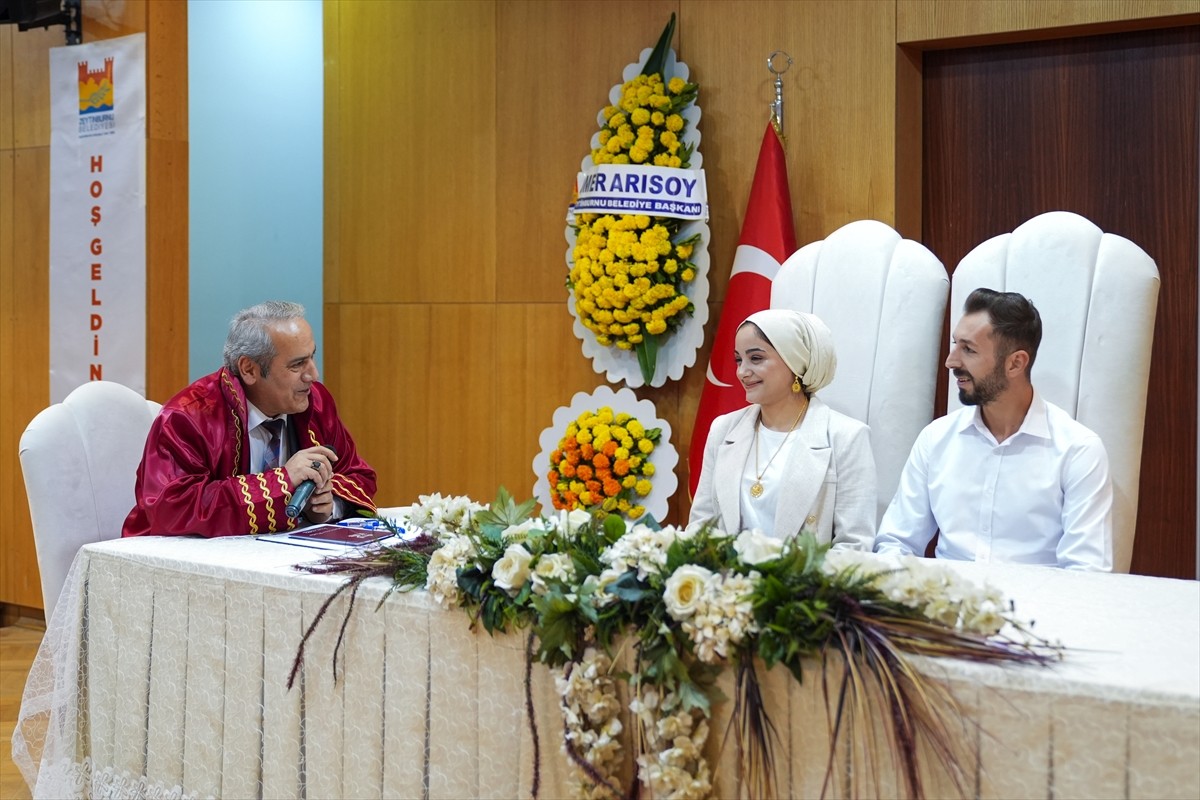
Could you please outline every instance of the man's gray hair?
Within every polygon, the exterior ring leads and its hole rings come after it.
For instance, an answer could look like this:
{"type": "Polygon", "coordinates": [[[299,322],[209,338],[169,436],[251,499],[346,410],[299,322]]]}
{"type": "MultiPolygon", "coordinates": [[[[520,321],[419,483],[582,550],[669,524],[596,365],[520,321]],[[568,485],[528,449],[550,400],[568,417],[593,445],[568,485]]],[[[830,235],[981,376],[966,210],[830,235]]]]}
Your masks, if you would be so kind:
{"type": "Polygon", "coordinates": [[[274,323],[304,318],[305,310],[301,304],[283,301],[267,301],[238,312],[231,321],[223,352],[225,365],[233,374],[238,374],[238,360],[243,356],[248,357],[258,365],[264,378],[268,375],[270,365],[277,354],[269,329],[274,323]]]}

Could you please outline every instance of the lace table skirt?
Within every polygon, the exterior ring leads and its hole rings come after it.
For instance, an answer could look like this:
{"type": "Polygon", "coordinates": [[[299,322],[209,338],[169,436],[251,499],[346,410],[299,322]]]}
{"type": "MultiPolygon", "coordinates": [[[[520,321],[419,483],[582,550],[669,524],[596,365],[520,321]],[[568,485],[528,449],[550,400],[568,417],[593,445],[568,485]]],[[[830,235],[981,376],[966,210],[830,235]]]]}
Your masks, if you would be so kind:
{"type": "MultiPolygon", "coordinates": [[[[523,635],[497,636],[470,630],[461,610],[439,608],[425,592],[394,593],[379,605],[389,585],[380,579],[364,583],[349,622],[335,682],[333,652],[348,600],[336,600],[308,647],[293,690],[285,686],[303,631],[341,579],[297,573],[292,564],[319,557],[319,552],[244,538],[205,540],[172,537],[120,540],[87,546],[78,554],[30,675],[13,739],[13,758],[38,797],[414,797],[447,798],[528,796],[533,784],[533,741],[525,708],[523,635]]],[[[1007,565],[963,564],[967,576],[997,585],[1016,601],[1019,617],[1037,619],[1037,631],[1068,646],[1067,660],[1050,668],[998,668],[953,661],[923,661],[919,668],[948,682],[962,706],[969,792],[982,797],[1200,797],[1200,583],[1120,575],[1092,575],[1007,565]]],[[[819,678],[799,684],[784,670],[761,673],[768,707],[780,735],[777,793],[782,797],[820,795],[829,742],[819,678]]],[[[533,703],[540,741],[541,797],[569,795],[571,778],[561,747],[562,723],[552,674],[539,664],[533,671],[533,703]]],[[[840,753],[828,797],[903,794],[888,758],[868,766],[859,754],[840,753]]],[[[731,744],[714,763],[715,797],[740,793],[731,744]]],[[[716,760],[730,704],[715,709],[708,757],[716,760]]],[[[932,797],[953,794],[949,778],[931,768],[925,788],[932,797]]]]}

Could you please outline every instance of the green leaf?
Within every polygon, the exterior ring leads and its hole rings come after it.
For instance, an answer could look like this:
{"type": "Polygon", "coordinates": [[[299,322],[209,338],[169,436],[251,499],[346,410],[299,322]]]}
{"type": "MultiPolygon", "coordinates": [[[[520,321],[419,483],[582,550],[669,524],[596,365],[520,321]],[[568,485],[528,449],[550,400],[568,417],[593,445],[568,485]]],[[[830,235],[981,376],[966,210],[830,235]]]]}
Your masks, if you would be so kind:
{"type": "Polygon", "coordinates": [[[501,526],[494,524],[481,525],[481,536],[484,542],[499,551],[504,550],[504,544],[502,532],[506,526],[501,526]]]}
{"type": "Polygon", "coordinates": [[[643,337],[642,341],[635,345],[635,349],[641,374],[645,383],[650,386],[656,370],[658,349],[660,336],[647,334],[643,337]]]}
{"type": "Polygon", "coordinates": [[[498,527],[500,531],[508,527],[521,524],[530,518],[537,500],[529,499],[518,505],[502,485],[498,490],[496,498],[487,510],[478,512],[474,515],[474,520],[481,528],[486,529],[493,526],[498,527]]]}
{"type": "Polygon", "coordinates": [[[604,535],[606,540],[610,544],[614,543],[624,535],[626,530],[625,521],[620,515],[615,514],[611,514],[604,518],[603,525],[604,535]]]}
{"type": "Polygon", "coordinates": [[[494,593],[485,596],[481,606],[481,617],[485,628],[491,635],[498,631],[502,632],[506,629],[505,608],[504,601],[494,593]]]}
{"type": "Polygon", "coordinates": [[[535,631],[539,640],[539,660],[554,665],[560,664],[567,659],[574,657],[581,627],[576,606],[555,590],[545,596],[534,598],[532,602],[538,616],[535,631]]]}
{"type": "Polygon", "coordinates": [[[643,75],[658,74],[666,79],[663,73],[667,57],[673,38],[676,21],[675,15],[673,12],[670,18],[642,71],[643,75]]]}
{"type": "Polygon", "coordinates": [[[658,593],[647,587],[638,580],[637,572],[630,569],[607,587],[607,592],[627,602],[636,603],[643,599],[657,597],[658,593]]]}
{"type": "Polygon", "coordinates": [[[467,570],[459,569],[457,576],[457,582],[460,589],[467,595],[477,601],[481,601],[484,591],[484,585],[489,579],[482,571],[477,568],[465,569],[467,570]]]}
{"type": "Polygon", "coordinates": [[[676,691],[679,697],[681,706],[686,710],[699,709],[707,716],[711,716],[711,706],[710,699],[704,690],[690,680],[680,681],[676,691]]]}

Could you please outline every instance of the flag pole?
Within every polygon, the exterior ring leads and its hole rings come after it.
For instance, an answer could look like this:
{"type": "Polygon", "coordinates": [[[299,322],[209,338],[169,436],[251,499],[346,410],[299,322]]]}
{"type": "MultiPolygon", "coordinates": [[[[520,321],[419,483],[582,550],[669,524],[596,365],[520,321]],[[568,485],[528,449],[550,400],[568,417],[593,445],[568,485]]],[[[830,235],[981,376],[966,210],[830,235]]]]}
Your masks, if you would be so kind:
{"type": "Polygon", "coordinates": [[[786,145],[786,139],[783,129],[782,75],[791,67],[793,61],[790,55],[783,51],[776,50],[769,55],[767,61],[767,69],[774,77],[775,96],[771,108],[771,122],[782,143],[786,145]],[[781,68],[776,66],[777,57],[783,63],[781,68]]]}

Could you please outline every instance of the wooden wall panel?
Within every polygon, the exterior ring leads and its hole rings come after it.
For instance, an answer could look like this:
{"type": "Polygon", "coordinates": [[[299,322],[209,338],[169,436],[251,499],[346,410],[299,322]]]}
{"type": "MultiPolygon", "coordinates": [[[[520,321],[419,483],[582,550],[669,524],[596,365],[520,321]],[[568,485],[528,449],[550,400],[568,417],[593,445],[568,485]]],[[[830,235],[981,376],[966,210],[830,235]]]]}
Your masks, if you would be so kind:
{"type": "Polygon", "coordinates": [[[821,239],[840,226],[856,219],[873,218],[891,223],[893,216],[893,160],[892,153],[894,16],[892,0],[858,0],[842,3],[739,2],[736,24],[730,24],[729,9],[721,3],[684,1],[679,43],[684,57],[701,81],[701,148],[710,192],[714,301],[723,299],[774,89],[773,77],[766,68],[767,56],[776,49],[790,53],[795,63],[783,77],[784,123],[790,188],[799,244],[821,239]]]}
{"type": "MultiPolygon", "coordinates": [[[[0,151],[10,151],[13,147],[14,123],[13,99],[14,87],[11,81],[0,77],[0,151]]],[[[15,30],[15,25],[0,26],[0,76],[11,75],[14,70],[13,37],[15,30]]]]}
{"type": "Polygon", "coordinates": [[[498,157],[496,164],[496,235],[497,257],[496,298],[498,302],[562,302],[566,308],[565,215],[581,160],[589,153],[591,137],[597,131],[597,115],[608,102],[609,89],[620,82],[624,66],[637,60],[643,47],[651,47],[677,5],[673,0],[626,0],[604,4],[604,15],[621,20],[624,30],[642,32],[642,36],[595,35],[595,17],[581,13],[577,4],[525,0],[497,5],[496,130],[498,157]]]}
{"type": "MultiPolygon", "coordinates": [[[[340,2],[323,2],[324,90],[324,112],[323,131],[324,141],[323,178],[324,204],[323,239],[323,323],[325,328],[324,339],[326,343],[337,342],[337,330],[331,326],[330,308],[341,302],[340,284],[341,232],[342,205],[340,188],[343,172],[340,160],[342,149],[340,142],[342,93],[339,88],[341,84],[340,31],[340,2]]],[[[335,376],[329,359],[325,359],[327,381],[335,376]]]]}
{"type": "MultiPolygon", "coordinates": [[[[168,2],[154,2],[152,7],[144,7],[144,20],[126,20],[126,27],[137,23],[139,27],[133,30],[145,30],[147,34],[147,80],[149,90],[147,108],[147,135],[149,140],[186,142],[188,138],[188,104],[187,99],[188,73],[187,0],[168,0],[168,2]]],[[[187,183],[183,183],[185,197],[187,183]]],[[[185,235],[182,241],[186,244],[187,240],[185,235]]],[[[155,170],[148,170],[153,175],[155,170]]]]}
{"type": "Polygon", "coordinates": [[[387,506],[413,503],[420,493],[466,494],[489,498],[495,493],[495,469],[498,432],[495,319],[496,307],[490,304],[379,304],[344,304],[326,310],[340,341],[330,349],[329,360],[338,363],[341,376],[335,389],[339,411],[354,436],[362,456],[377,470],[380,480],[378,500],[387,506]]]}
{"type": "Polygon", "coordinates": [[[572,331],[570,315],[565,311],[563,301],[545,303],[506,303],[497,306],[497,362],[491,378],[496,388],[496,484],[505,486],[516,499],[531,497],[535,476],[533,464],[540,451],[538,437],[551,424],[556,408],[569,404],[576,392],[590,393],[605,382],[592,369],[590,363],[581,357],[578,342],[572,331]]]}
{"type": "MultiPolygon", "coordinates": [[[[337,145],[340,261],[337,294],[341,303],[494,302],[496,250],[495,223],[496,159],[508,155],[496,149],[495,3],[482,0],[467,2],[343,3],[338,10],[337,119],[337,145]]],[[[529,136],[512,147],[533,145],[536,118],[531,118],[529,136]]]]}
{"type": "Polygon", "coordinates": [[[896,42],[902,44],[937,43],[938,48],[947,46],[952,39],[966,39],[955,46],[971,43],[973,39],[991,41],[1027,41],[1071,35],[1187,23],[1190,17],[1200,14],[1200,0],[936,0],[896,0],[896,42]]]}
{"type": "MultiPolygon", "coordinates": [[[[64,45],[63,28],[17,32],[16,26],[0,26],[0,228],[0,442],[0,544],[6,555],[0,562],[0,602],[36,608],[42,605],[32,534],[18,456],[18,441],[26,425],[48,402],[49,302],[48,298],[49,152],[49,48],[64,45]]],[[[161,403],[187,382],[187,179],[186,0],[133,0],[121,4],[85,2],[83,10],[84,41],[94,41],[147,31],[148,142],[147,147],[147,394],[161,403]]]]}
{"type": "Polygon", "coordinates": [[[12,174],[14,202],[12,206],[11,260],[8,265],[11,294],[3,324],[7,328],[10,360],[1,376],[6,384],[2,390],[9,398],[5,414],[0,419],[0,459],[4,464],[4,489],[0,491],[0,541],[5,549],[0,600],[31,607],[42,607],[40,583],[18,455],[19,438],[25,426],[45,404],[48,391],[49,336],[48,331],[48,197],[49,147],[33,147],[13,151],[12,174]]]}
{"type": "MultiPolygon", "coordinates": [[[[16,332],[12,323],[18,303],[15,289],[14,260],[14,187],[15,155],[11,149],[0,149],[0,376],[14,374],[22,362],[16,348],[16,332]]],[[[19,436],[16,425],[6,421],[21,419],[14,408],[16,401],[13,382],[5,381],[0,387],[0,527],[0,538],[4,529],[13,529],[12,519],[18,512],[9,509],[24,509],[25,499],[16,453],[17,440],[19,436]]],[[[28,551],[32,544],[30,537],[13,536],[7,544],[17,550],[17,556],[0,559],[0,588],[14,585],[28,562],[28,551]]],[[[10,40],[0,28],[0,63],[6,63],[5,43],[10,40]]],[[[0,126],[11,132],[10,117],[0,116],[0,126]]]]}
{"type": "MultiPolygon", "coordinates": [[[[165,403],[187,383],[189,317],[188,233],[189,229],[188,193],[189,147],[186,139],[151,138],[147,143],[147,251],[146,296],[147,300],[146,395],[159,403],[165,403]]],[[[151,104],[156,100],[152,89],[151,104]]]]}
{"type": "Polygon", "coordinates": [[[12,30],[12,72],[8,73],[12,95],[12,146],[18,149],[49,145],[49,103],[48,48],[64,45],[62,28],[60,29],[19,31],[12,30]]]}

